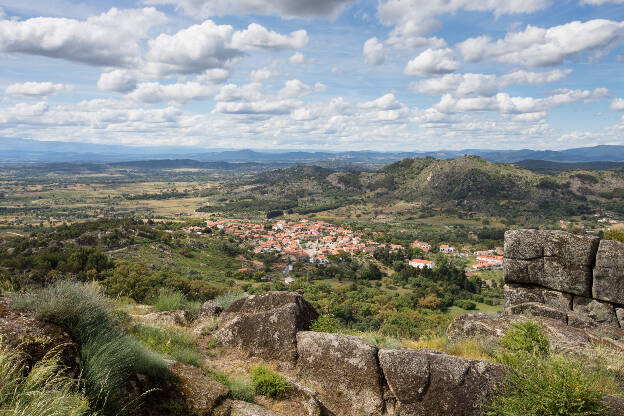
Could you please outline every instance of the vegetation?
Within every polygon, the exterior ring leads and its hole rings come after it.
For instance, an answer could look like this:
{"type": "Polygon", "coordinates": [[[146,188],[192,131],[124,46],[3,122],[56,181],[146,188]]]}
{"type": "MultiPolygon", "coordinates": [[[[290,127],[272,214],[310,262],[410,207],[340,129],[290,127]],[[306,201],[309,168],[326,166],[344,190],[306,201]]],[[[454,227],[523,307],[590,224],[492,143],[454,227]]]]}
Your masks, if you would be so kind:
{"type": "Polygon", "coordinates": [[[230,389],[232,397],[236,400],[240,400],[252,403],[255,401],[254,395],[255,395],[254,385],[250,379],[240,376],[229,375],[221,371],[215,370],[211,370],[209,374],[216,381],[226,386],[230,389]]]}
{"type": "Polygon", "coordinates": [[[72,336],[80,344],[81,363],[86,393],[93,400],[95,405],[102,408],[106,414],[117,414],[123,407],[124,402],[123,391],[129,376],[133,374],[145,374],[155,380],[165,380],[169,375],[165,361],[160,357],[148,350],[126,334],[120,326],[121,324],[111,305],[99,288],[93,284],[85,284],[67,281],[60,281],[46,288],[36,291],[19,299],[18,304],[25,308],[32,309],[41,319],[56,323],[68,329],[72,336]]]}
{"type": "Polygon", "coordinates": [[[156,351],[172,359],[198,367],[200,367],[202,362],[202,356],[196,344],[194,336],[188,331],[172,327],[160,327],[144,324],[135,324],[129,332],[152,350],[156,351]]]}
{"type": "Polygon", "coordinates": [[[17,350],[11,350],[1,345],[0,350],[0,414],[8,416],[54,416],[58,415],[77,416],[94,416],[98,414],[92,410],[88,398],[81,390],[78,381],[68,376],[66,370],[60,363],[60,358],[53,350],[45,357],[36,363],[32,368],[28,368],[23,358],[17,350]]]}
{"type": "Polygon", "coordinates": [[[274,399],[282,399],[289,385],[283,376],[269,369],[267,366],[262,365],[252,369],[252,380],[254,387],[256,393],[274,399]]]}
{"type": "Polygon", "coordinates": [[[603,416],[607,414],[607,409],[604,403],[604,393],[597,388],[598,374],[581,362],[569,357],[548,354],[548,339],[537,323],[529,321],[515,324],[500,342],[504,350],[497,357],[498,361],[511,368],[501,391],[496,395],[488,410],[490,416],[603,416]]]}

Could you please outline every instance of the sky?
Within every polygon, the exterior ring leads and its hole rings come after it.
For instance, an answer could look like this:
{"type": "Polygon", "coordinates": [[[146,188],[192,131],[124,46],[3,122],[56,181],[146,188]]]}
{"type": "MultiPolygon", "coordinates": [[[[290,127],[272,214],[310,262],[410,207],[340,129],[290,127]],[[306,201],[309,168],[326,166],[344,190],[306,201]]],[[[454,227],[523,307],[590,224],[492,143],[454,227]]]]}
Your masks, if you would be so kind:
{"type": "Polygon", "coordinates": [[[99,0],[31,0],[27,1],[0,0],[0,137],[149,146],[166,145],[217,148],[413,151],[476,149],[560,149],[608,144],[624,145],[624,0],[99,0]]]}

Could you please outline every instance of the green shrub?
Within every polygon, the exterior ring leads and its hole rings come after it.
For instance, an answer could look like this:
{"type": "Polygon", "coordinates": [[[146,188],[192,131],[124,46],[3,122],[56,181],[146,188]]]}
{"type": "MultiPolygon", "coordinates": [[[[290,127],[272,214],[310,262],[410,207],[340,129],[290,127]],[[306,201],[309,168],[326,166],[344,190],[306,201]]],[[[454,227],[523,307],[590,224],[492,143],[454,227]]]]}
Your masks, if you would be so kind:
{"type": "Polygon", "coordinates": [[[603,401],[604,395],[594,387],[594,381],[587,373],[582,363],[574,362],[562,357],[557,356],[544,358],[523,352],[512,354],[504,354],[501,362],[513,368],[509,373],[502,389],[494,397],[486,412],[490,416],[605,416],[607,412],[606,407],[603,401]]]}
{"type": "Polygon", "coordinates": [[[262,365],[252,369],[252,380],[255,392],[270,398],[277,399],[281,399],[289,385],[287,381],[279,374],[269,369],[268,367],[262,365]]]}
{"type": "Polygon", "coordinates": [[[341,323],[339,319],[334,316],[330,314],[324,314],[319,316],[316,320],[311,323],[310,328],[311,331],[331,333],[335,333],[340,331],[341,327],[341,323]]]}
{"type": "Polygon", "coordinates": [[[150,348],[163,354],[175,360],[183,362],[197,367],[201,366],[202,356],[195,343],[195,337],[187,331],[171,327],[159,327],[142,324],[137,324],[131,329],[131,333],[150,348]]]}
{"type": "Polygon", "coordinates": [[[222,294],[214,298],[215,304],[221,307],[225,310],[233,303],[237,300],[247,296],[247,293],[240,291],[231,291],[222,294]]]}
{"type": "Polygon", "coordinates": [[[34,310],[40,319],[53,322],[66,328],[81,347],[82,367],[87,395],[107,414],[118,414],[123,405],[123,393],[126,381],[130,375],[138,373],[149,375],[155,381],[163,381],[169,374],[165,361],[136,342],[121,329],[113,307],[95,284],[85,284],[67,281],[59,281],[53,285],[16,300],[16,306],[34,310]]]}
{"type": "Polygon", "coordinates": [[[66,369],[60,365],[58,355],[50,354],[39,361],[31,368],[27,367],[21,355],[14,350],[10,350],[3,346],[0,349],[0,414],[8,416],[53,416],[57,415],[76,416],[88,415],[95,416],[95,412],[90,411],[89,401],[79,389],[77,381],[64,375],[66,369]]]}
{"type": "Polygon", "coordinates": [[[549,347],[549,343],[548,338],[541,328],[537,323],[530,321],[513,323],[510,330],[501,338],[500,345],[507,350],[513,352],[524,352],[537,355],[544,355],[548,353],[549,347]]]}
{"type": "Polygon", "coordinates": [[[474,310],[476,309],[476,305],[474,302],[466,300],[457,300],[454,302],[455,306],[456,306],[466,310],[474,310]]]}
{"type": "Polygon", "coordinates": [[[232,397],[236,400],[240,400],[252,403],[255,401],[254,387],[252,382],[246,378],[233,376],[217,370],[212,370],[209,374],[214,380],[226,386],[230,389],[232,397]]]}
{"type": "Polygon", "coordinates": [[[606,232],[605,231],[603,238],[607,240],[613,240],[621,242],[624,242],[624,230],[610,230],[606,232]]]}
{"type": "Polygon", "coordinates": [[[159,292],[153,304],[154,310],[161,312],[163,311],[180,310],[184,309],[185,305],[187,301],[185,295],[178,291],[167,288],[162,288],[159,292]]]}

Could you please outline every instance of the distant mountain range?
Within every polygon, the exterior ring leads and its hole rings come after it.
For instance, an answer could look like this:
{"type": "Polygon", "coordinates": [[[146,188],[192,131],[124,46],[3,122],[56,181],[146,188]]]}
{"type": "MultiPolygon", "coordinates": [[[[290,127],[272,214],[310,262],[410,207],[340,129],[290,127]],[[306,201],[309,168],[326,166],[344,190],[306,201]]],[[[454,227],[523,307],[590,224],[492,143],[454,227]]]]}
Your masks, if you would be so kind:
{"type": "MultiPolygon", "coordinates": [[[[442,150],[431,152],[393,152],[359,151],[335,152],[275,150],[255,150],[213,149],[185,146],[131,146],[51,141],[39,141],[27,139],[0,138],[0,162],[6,163],[43,162],[115,162],[166,159],[190,159],[201,162],[262,163],[275,163],[300,164],[326,162],[351,164],[363,163],[381,165],[412,157],[434,157],[440,159],[455,159],[467,155],[477,155],[491,162],[512,163],[523,161],[544,161],[575,164],[581,162],[624,162],[624,146],[614,145],[606,145],[557,151],[549,150],[539,151],[527,149],[517,150],[498,150],[468,149],[457,151],[442,150]]],[[[548,168],[557,169],[557,164],[552,164],[548,168]]]]}

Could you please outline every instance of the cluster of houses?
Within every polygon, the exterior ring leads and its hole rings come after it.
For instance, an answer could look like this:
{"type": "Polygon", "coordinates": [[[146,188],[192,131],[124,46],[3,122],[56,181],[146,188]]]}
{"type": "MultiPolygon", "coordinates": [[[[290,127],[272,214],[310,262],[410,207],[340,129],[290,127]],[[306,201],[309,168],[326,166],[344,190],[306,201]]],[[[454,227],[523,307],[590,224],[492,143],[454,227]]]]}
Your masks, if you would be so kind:
{"type": "MultiPolygon", "coordinates": [[[[214,221],[210,220],[205,222],[208,227],[219,229],[243,241],[251,244],[257,253],[276,253],[293,262],[307,262],[319,264],[326,264],[328,255],[359,254],[371,255],[379,248],[385,248],[393,252],[404,249],[403,245],[381,243],[364,238],[362,233],[340,226],[321,221],[313,221],[303,220],[296,222],[280,221],[267,226],[246,220],[234,219],[222,219],[214,221]]],[[[474,270],[502,268],[502,253],[491,250],[466,253],[475,255],[478,263],[471,268],[474,270]]],[[[417,268],[435,268],[435,262],[429,260],[414,258],[407,263],[411,266],[417,268]]],[[[411,244],[411,248],[418,248],[424,253],[429,253],[433,247],[429,243],[416,240],[411,244]]],[[[443,243],[439,248],[439,252],[451,255],[455,254],[464,255],[454,247],[443,243]]],[[[374,236],[387,233],[375,232],[374,236]]]]}
{"type": "MultiPolygon", "coordinates": [[[[272,252],[281,254],[292,261],[317,263],[322,264],[327,263],[327,255],[351,254],[362,253],[372,254],[376,249],[386,245],[364,240],[362,234],[346,228],[320,221],[310,221],[304,220],[297,222],[280,221],[272,225],[268,230],[262,225],[243,220],[224,219],[216,221],[207,221],[207,226],[224,230],[228,234],[235,236],[242,240],[251,242],[256,252],[272,252]]],[[[401,245],[390,245],[391,249],[403,249],[401,245]]]]}

